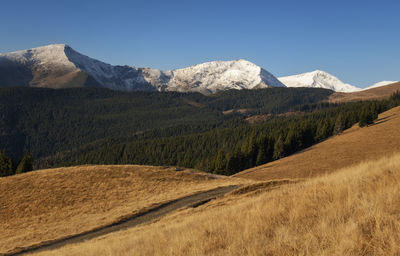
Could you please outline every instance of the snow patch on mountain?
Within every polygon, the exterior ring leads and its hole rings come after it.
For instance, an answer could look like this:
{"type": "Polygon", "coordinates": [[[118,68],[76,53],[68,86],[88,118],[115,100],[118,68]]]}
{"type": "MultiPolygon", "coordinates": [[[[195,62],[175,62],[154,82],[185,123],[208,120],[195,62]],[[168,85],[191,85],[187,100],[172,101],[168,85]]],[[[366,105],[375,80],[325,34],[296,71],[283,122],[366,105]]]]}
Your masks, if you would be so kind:
{"type": "Polygon", "coordinates": [[[364,90],[366,90],[379,87],[387,85],[398,82],[400,81],[382,81],[377,83],[376,83],[370,86],[363,89],[364,90]]]}
{"type": "Polygon", "coordinates": [[[314,71],[290,76],[281,77],[277,78],[284,84],[288,87],[303,87],[320,88],[329,89],[338,92],[352,92],[362,90],[356,87],[349,84],[344,83],[336,77],[324,71],[318,70],[314,71]]]}

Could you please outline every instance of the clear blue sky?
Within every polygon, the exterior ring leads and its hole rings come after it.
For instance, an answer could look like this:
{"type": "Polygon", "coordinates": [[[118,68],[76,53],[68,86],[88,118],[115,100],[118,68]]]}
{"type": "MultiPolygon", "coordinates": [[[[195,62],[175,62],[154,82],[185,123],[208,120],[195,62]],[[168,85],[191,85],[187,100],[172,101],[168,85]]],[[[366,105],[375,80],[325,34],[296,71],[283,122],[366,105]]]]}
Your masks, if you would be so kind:
{"type": "Polygon", "coordinates": [[[279,0],[273,1],[220,0],[176,1],[103,1],[4,0],[0,1],[0,53],[30,48],[53,43],[65,43],[84,54],[112,64],[124,64],[165,69],[179,68],[207,61],[217,60],[246,59],[261,66],[277,76],[289,75],[321,69],[339,77],[342,81],[363,87],[382,80],[400,80],[400,1],[370,0],[292,1],[279,0]]]}

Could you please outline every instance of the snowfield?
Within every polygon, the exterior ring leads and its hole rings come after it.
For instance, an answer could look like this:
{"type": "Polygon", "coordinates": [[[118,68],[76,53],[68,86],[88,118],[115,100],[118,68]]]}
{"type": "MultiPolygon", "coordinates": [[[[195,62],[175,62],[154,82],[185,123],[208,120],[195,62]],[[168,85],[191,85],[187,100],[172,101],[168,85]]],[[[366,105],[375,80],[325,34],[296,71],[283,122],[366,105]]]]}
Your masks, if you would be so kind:
{"type": "Polygon", "coordinates": [[[322,88],[329,89],[338,92],[351,92],[360,91],[361,89],[356,87],[349,84],[344,83],[336,77],[324,71],[318,70],[314,71],[290,76],[281,77],[277,78],[288,87],[301,87],[322,88]]]}

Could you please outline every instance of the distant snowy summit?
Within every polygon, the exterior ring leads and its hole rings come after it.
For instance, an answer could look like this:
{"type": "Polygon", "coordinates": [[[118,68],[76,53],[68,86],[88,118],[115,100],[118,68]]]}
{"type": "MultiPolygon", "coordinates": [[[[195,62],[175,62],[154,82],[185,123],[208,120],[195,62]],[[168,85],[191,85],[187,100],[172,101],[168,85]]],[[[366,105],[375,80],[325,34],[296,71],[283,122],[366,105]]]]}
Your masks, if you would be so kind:
{"type": "Polygon", "coordinates": [[[318,70],[314,71],[290,76],[281,77],[277,78],[288,87],[301,87],[320,88],[329,89],[338,92],[353,92],[375,88],[387,85],[398,82],[399,81],[385,81],[379,82],[371,86],[362,89],[346,83],[344,83],[336,77],[324,71],[318,70]]]}
{"type": "Polygon", "coordinates": [[[180,91],[184,91],[215,92],[228,89],[251,89],[273,87],[286,87],[277,78],[267,71],[248,61],[240,59],[241,60],[227,61],[219,61],[209,62],[192,66],[186,68],[167,71],[171,73],[167,90],[180,91]]]}
{"type": "Polygon", "coordinates": [[[366,90],[379,87],[384,86],[395,83],[400,82],[398,81],[383,81],[376,83],[368,87],[367,87],[364,89],[362,90],[366,90]]]}
{"type": "Polygon", "coordinates": [[[314,71],[290,76],[281,77],[277,78],[288,87],[303,87],[320,88],[329,89],[338,92],[351,92],[360,91],[361,89],[356,87],[349,84],[344,83],[336,77],[324,71],[318,70],[314,71]]]}
{"type": "Polygon", "coordinates": [[[91,58],[77,52],[67,45],[61,44],[56,44],[20,51],[0,55],[0,86],[22,86],[56,88],[63,88],[93,86],[105,87],[110,89],[128,91],[140,90],[147,91],[166,91],[197,92],[208,94],[229,89],[251,89],[273,87],[286,87],[280,81],[269,72],[246,60],[222,61],[209,62],[181,69],[165,71],[148,68],[139,68],[131,66],[114,66],[91,58]]]}

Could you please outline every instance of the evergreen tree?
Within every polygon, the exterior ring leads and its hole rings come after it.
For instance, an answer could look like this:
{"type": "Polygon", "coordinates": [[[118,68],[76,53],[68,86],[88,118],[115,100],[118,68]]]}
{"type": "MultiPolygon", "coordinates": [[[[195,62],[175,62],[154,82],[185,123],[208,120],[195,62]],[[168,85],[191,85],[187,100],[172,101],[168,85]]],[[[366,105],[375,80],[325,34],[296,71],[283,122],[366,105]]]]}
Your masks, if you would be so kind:
{"type": "Polygon", "coordinates": [[[247,152],[244,153],[245,157],[246,155],[247,160],[244,168],[248,168],[252,167],[256,164],[259,148],[258,149],[258,145],[255,141],[254,143],[254,139],[251,139],[250,142],[251,143],[247,152]]]}
{"type": "Polygon", "coordinates": [[[268,162],[272,160],[273,154],[273,147],[275,142],[274,142],[273,138],[272,138],[268,136],[268,137],[261,138],[259,142],[257,156],[255,165],[260,165],[268,162]]]}
{"type": "Polygon", "coordinates": [[[329,135],[329,125],[327,121],[325,120],[321,121],[320,121],[317,128],[315,136],[315,141],[320,141],[328,137],[329,135]]]}
{"type": "Polygon", "coordinates": [[[362,127],[367,126],[374,123],[374,115],[371,110],[372,109],[366,108],[365,109],[364,108],[360,114],[359,121],[359,126],[362,127]]]}
{"type": "Polygon", "coordinates": [[[227,174],[227,175],[235,173],[241,170],[240,167],[241,163],[240,162],[240,158],[237,154],[233,154],[235,155],[230,156],[227,161],[227,172],[220,173],[223,174],[227,174]]]}
{"type": "Polygon", "coordinates": [[[225,153],[220,150],[219,151],[215,160],[215,164],[213,165],[215,165],[214,170],[218,172],[219,171],[221,171],[225,169],[226,168],[226,164],[225,153]]]}
{"type": "Polygon", "coordinates": [[[299,128],[294,126],[292,126],[289,131],[286,137],[284,144],[285,152],[289,154],[293,152],[297,151],[297,149],[302,147],[302,143],[299,132],[299,128]]]}
{"type": "Polygon", "coordinates": [[[0,177],[2,177],[12,175],[14,174],[13,168],[12,161],[9,157],[6,156],[5,151],[6,150],[2,150],[1,152],[0,150],[0,177]]]}
{"type": "Polygon", "coordinates": [[[267,161],[267,155],[266,148],[263,144],[259,149],[257,154],[256,165],[260,165],[266,163],[267,161]]]}
{"type": "Polygon", "coordinates": [[[378,117],[379,111],[379,107],[378,107],[376,102],[373,102],[370,107],[370,110],[372,118],[373,121],[377,119],[378,117]]]}
{"type": "Polygon", "coordinates": [[[276,141],[274,146],[274,150],[273,157],[275,160],[281,158],[285,156],[284,147],[284,142],[281,135],[280,135],[278,139],[276,141]]]}
{"type": "Polygon", "coordinates": [[[22,173],[28,172],[33,170],[33,161],[32,156],[29,151],[26,151],[25,155],[24,156],[18,165],[16,172],[17,174],[22,173]]]}
{"type": "Polygon", "coordinates": [[[342,114],[339,114],[339,115],[336,120],[334,128],[334,134],[336,135],[342,133],[345,128],[345,121],[343,119],[342,114]]]}

